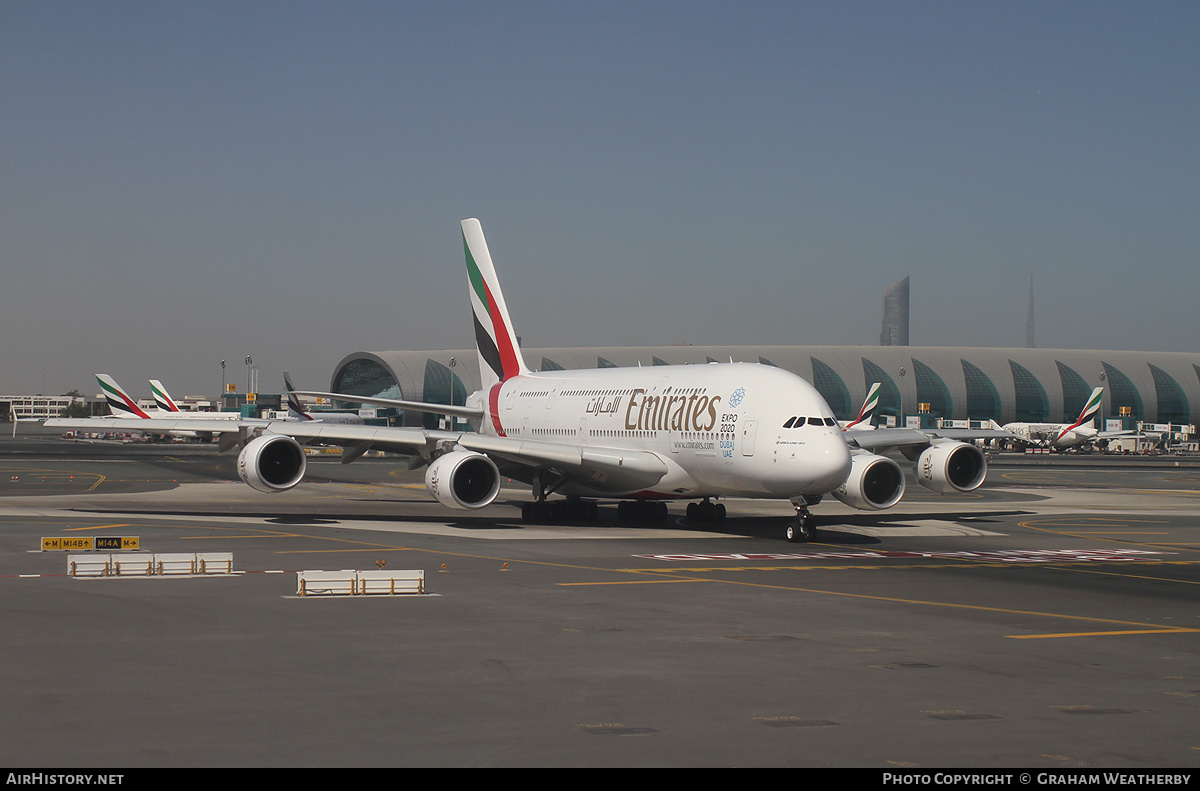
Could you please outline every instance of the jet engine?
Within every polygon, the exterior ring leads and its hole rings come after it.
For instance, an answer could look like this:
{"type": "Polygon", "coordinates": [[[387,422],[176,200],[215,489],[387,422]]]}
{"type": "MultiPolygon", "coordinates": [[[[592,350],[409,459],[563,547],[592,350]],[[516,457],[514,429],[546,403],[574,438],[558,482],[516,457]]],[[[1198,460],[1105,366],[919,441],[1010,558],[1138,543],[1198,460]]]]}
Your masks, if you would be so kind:
{"type": "Polygon", "coordinates": [[[980,487],[986,476],[986,459],[984,453],[975,445],[954,441],[947,441],[932,445],[923,451],[917,461],[916,476],[919,483],[924,487],[938,493],[968,492],[980,487]]]}
{"type": "Polygon", "coordinates": [[[239,454],[237,468],[242,480],[257,491],[268,493],[285,491],[297,485],[304,477],[306,470],[306,459],[303,448],[295,439],[284,435],[265,433],[246,444],[239,454]]]}
{"type": "Polygon", "coordinates": [[[901,498],[905,490],[905,477],[902,469],[895,461],[882,456],[866,453],[857,453],[852,456],[850,472],[842,486],[832,492],[833,496],[844,504],[860,510],[882,510],[894,506],[901,498]]]}
{"type": "Polygon", "coordinates": [[[450,508],[469,510],[482,508],[490,504],[498,494],[500,486],[500,474],[494,462],[485,455],[475,452],[459,450],[444,454],[429,464],[425,477],[426,486],[437,501],[450,508]]]}

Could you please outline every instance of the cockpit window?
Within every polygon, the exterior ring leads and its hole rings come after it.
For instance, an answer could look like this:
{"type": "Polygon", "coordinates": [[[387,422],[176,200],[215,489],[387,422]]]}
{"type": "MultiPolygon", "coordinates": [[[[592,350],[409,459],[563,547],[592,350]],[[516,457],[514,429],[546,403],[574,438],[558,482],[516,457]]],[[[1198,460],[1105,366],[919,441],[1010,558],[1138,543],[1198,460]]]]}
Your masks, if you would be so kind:
{"type": "Polygon", "coordinates": [[[837,426],[837,421],[831,417],[827,417],[823,420],[826,426],[837,426]]]}
{"type": "Polygon", "coordinates": [[[797,418],[793,416],[788,419],[783,426],[785,428],[792,428],[794,423],[796,422],[797,418]]]}

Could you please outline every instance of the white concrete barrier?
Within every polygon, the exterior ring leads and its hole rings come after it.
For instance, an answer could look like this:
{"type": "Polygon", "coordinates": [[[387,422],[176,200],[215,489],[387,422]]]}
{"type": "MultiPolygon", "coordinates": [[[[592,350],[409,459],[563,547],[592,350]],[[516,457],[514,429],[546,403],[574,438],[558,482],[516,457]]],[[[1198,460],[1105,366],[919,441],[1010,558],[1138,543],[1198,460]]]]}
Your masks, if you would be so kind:
{"type": "Polygon", "coordinates": [[[306,570],[297,573],[297,594],[301,596],[336,596],[424,594],[424,570],[351,570],[329,571],[306,570]]]}
{"type": "Polygon", "coordinates": [[[109,555],[89,554],[87,555],[68,555],[67,560],[68,576],[89,577],[96,577],[109,576],[111,572],[109,555]]]}
{"type": "Polygon", "coordinates": [[[185,576],[232,574],[233,555],[229,552],[207,552],[203,553],[134,553],[71,555],[67,557],[67,575],[78,577],[185,576]]]}

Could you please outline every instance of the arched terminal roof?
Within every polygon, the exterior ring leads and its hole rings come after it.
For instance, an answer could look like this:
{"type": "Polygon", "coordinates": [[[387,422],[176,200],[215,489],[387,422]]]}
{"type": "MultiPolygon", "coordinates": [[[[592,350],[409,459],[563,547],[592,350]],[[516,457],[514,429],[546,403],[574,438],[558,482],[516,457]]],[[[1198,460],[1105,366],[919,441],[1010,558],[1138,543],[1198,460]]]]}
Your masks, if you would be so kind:
{"type": "MultiPolygon", "coordinates": [[[[521,349],[527,364],[535,371],[727,362],[757,362],[790,370],[815,385],[842,420],[854,416],[872,382],[882,380],[880,414],[914,414],[926,403],[931,414],[952,419],[1063,422],[1075,419],[1093,386],[1105,386],[1102,417],[1118,417],[1123,406],[1134,419],[1156,422],[1193,423],[1200,417],[1200,353],[962,347],[872,346],[659,346],[655,347],[566,347],[521,349]]],[[[337,365],[331,380],[332,391],[440,403],[460,403],[481,385],[475,349],[361,352],[348,355],[337,365]]],[[[420,424],[419,416],[406,416],[405,424],[420,424]]]]}

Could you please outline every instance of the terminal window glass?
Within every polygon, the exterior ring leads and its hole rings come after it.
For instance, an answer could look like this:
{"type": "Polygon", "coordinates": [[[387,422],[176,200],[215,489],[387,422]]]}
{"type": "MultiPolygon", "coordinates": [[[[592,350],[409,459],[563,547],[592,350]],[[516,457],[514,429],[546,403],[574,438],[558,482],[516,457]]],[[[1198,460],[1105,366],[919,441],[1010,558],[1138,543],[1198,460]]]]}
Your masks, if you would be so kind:
{"type": "Polygon", "coordinates": [[[864,372],[865,387],[868,391],[873,383],[877,382],[881,384],[879,395],[879,404],[876,414],[897,417],[901,415],[902,403],[899,391],[894,381],[880,366],[864,357],[862,360],[864,372]]]}
{"type": "MultiPolygon", "coordinates": [[[[467,397],[466,389],[460,378],[448,367],[432,359],[427,359],[423,387],[423,397],[426,402],[437,404],[464,405],[467,397]]],[[[425,413],[422,417],[422,423],[426,428],[435,429],[439,424],[439,415],[425,413]]]]}
{"type": "Polygon", "coordinates": [[[765,365],[773,367],[779,367],[774,363],[767,359],[759,355],[759,363],[765,365]]]}
{"type": "Polygon", "coordinates": [[[1015,413],[1014,420],[1022,422],[1044,422],[1050,420],[1050,410],[1047,394],[1041,383],[1029,370],[1010,359],[1009,363],[1013,378],[1015,397],[1015,413]]]}
{"type": "Polygon", "coordinates": [[[964,359],[960,359],[965,380],[967,397],[967,413],[968,417],[979,420],[989,419],[998,421],[1001,417],[1000,410],[1000,400],[998,392],[991,380],[981,369],[964,359]]]}
{"type": "Polygon", "coordinates": [[[602,357],[597,356],[597,368],[613,368],[617,367],[614,363],[602,357]]]}
{"type": "Polygon", "coordinates": [[[670,364],[656,356],[652,356],[652,361],[654,366],[666,366],[670,364]]]}
{"type": "Polygon", "coordinates": [[[1056,360],[1062,385],[1063,403],[1062,421],[1069,424],[1076,419],[1086,404],[1093,388],[1089,386],[1084,378],[1070,367],[1056,360]]]}
{"type": "Polygon", "coordinates": [[[914,373],[917,389],[917,399],[919,403],[928,403],[930,407],[930,414],[936,416],[947,417],[953,414],[952,399],[944,382],[938,374],[929,366],[912,357],[914,373]]]}
{"type": "Polygon", "coordinates": [[[541,361],[541,371],[553,371],[566,370],[563,366],[547,357],[543,357],[541,361]]]}
{"type": "Polygon", "coordinates": [[[854,417],[856,413],[852,410],[852,406],[847,386],[838,374],[830,366],[815,358],[810,358],[812,366],[812,383],[839,419],[848,420],[854,417]]]}
{"type": "Polygon", "coordinates": [[[1144,420],[1143,402],[1140,393],[1127,376],[1113,365],[1102,361],[1105,372],[1110,394],[1110,403],[1113,411],[1119,413],[1119,407],[1130,407],[1134,420],[1144,420]]]}
{"type": "MultiPolygon", "coordinates": [[[[335,392],[366,396],[399,399],[405,398],[390,370],[376,361],[368,359],[357,359],[349,362],[337,373],[331,389],[335,392]]],[[[338,401],[335,405],[337,409],[357,409],[362,405],[358,403],[338,401]]]]}
{"type": "Polygon", "coordinates": [[[1190,409],[1186,397],[1177,381],[1163,370],[1155,365],[1148,363],[1155,385],[1157,404],[1157,421],[1164,423],[1188,423],[1190,418],[1190,409]]]}

